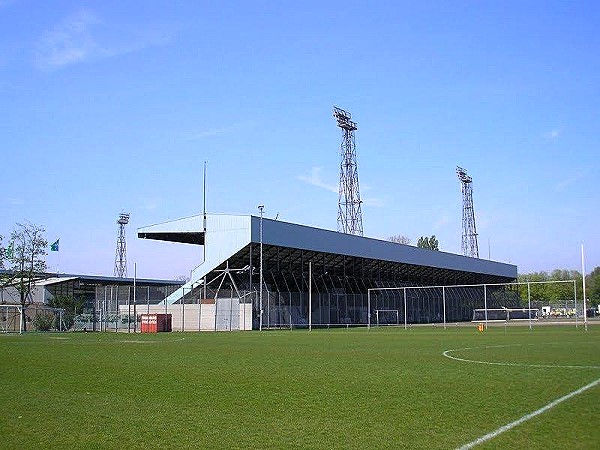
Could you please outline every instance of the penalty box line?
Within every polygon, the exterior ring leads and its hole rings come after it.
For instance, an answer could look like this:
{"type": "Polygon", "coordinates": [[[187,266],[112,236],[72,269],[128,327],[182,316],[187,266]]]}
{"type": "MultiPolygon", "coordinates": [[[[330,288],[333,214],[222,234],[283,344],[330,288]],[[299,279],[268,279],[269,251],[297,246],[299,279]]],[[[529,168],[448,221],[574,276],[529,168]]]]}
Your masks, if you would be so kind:
{"type": "Polygon", "coordinates": [[[519,419],[501,427],[473,441],[458,448],[458,450],[466,450],[488,441],[509,430],[543,413],[551,409],[559,404],[592,388],[600,384],[600,378],[581,388],[555,400],[541,408],[520,418],[519,419]]]}

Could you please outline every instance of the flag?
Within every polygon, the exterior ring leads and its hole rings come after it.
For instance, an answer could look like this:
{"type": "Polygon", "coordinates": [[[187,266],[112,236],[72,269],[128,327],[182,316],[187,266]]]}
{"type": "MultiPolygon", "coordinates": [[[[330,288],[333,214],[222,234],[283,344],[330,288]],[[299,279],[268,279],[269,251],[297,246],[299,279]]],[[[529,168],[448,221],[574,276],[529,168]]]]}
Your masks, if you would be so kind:
{"type": "Polygon", "coordinates": [[[58,239],[53,243],[51,244],[50,249],[52,251],[59,251],[59,239],[58,239]]]}

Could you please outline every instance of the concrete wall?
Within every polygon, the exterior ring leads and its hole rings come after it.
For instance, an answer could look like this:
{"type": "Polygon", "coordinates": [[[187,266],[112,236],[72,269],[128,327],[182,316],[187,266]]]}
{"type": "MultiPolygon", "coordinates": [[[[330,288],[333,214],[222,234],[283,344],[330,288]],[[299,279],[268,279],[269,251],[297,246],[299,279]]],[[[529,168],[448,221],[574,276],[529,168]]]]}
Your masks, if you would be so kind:
{"type": "MultiPolygon", "coordinates": [[[[173,331],[211,331],[215,331],[215,326],[217,331],[241,330],[252,330],[252,308],[250,303],[240,304],[236,302],[234,311],[230,314],[224,314],[223,306],[220,302],[221,312],[220,316],[224,315],[228,317],[239,318],[239,325],[235,319],[229,327],[229,321],[226,323],[220,323],[215,321],[216,305],[213,303],[204,304],[200,305],[196,304],[187,304],[183,305],[179,304],[168,305],[165,312],[165,305],[150,305],[149,312],[162,314],[166,313],[172,315],[172,327],[173,331]],[[200,330],[199,329],[199,318],[200,320],[200,330]]],[[[137,315],[146,314],[148,311],[147,306],[143,306],[137,305],[137,315]]],[[[128,309],[126,305],[119,305],[120,314],[127,315],[128,309]]],[[[133,308],[130,313],[133,314],[133,308]]]]}

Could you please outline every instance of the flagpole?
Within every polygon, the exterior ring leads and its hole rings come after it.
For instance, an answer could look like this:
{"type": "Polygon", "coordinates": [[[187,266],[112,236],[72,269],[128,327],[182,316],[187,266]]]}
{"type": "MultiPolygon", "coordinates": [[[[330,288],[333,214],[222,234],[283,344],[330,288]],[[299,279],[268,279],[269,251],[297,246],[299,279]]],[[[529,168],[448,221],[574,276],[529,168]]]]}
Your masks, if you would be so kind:
{"type": "Polygon", "coordinates": [[[587,333],[588,328],[587,317],[587,308],[586,297],[585,266],[584,245],[582,241],[581,246],[581,256],[582,272],[583,304],[583,308],[584,328],[587,333]]]}
{"type": "Polygon", "coordinates": [[[60,261],[59,244],[59,240],[58,238],[55,242],[50,245],[50,250],[51,252],[55,251],[58,253],[57,258],[57,262],[56,275],[58,278],[60,271],[60,261]]]}

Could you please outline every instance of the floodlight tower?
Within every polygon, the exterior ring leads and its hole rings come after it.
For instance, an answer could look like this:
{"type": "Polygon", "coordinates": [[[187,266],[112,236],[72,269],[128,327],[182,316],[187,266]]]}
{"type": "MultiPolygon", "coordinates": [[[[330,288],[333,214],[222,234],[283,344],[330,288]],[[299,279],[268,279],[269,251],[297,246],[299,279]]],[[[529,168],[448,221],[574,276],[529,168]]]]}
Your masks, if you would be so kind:
{"type": "Polygon", "coordinates": [[[362,214],[361,207],[362,202],[360,198],[357,162],[355,143],[355,132],[357,128],[356,122],[352,121],[350,113],[340,108],[334,106],[333,111],[333,115],[337,122],[337,126],[342,129],[341,157],[337,227],[339,232],[363,236],[362,214]]]}
{"type": "Polygon", "coordinates": [[[476,228],[472,192],[472,178],[468,176],[466,170],[457,166],[456,171],[458,177],[461,183],[461,189],[463,202],[462,205],[462,242],[461,249],[463,255],[472,257],[479,258],[479,254],[476,228]]]}
{"type": "Polygon", "coordinates": [[[114,276],[122,278],[127,276],[126,244],[125,235],[125,225],[129,223],[130,213],[121,213],[117,219],[118,229],[117,243],[116,250],[115,259],[114,276]]]}

